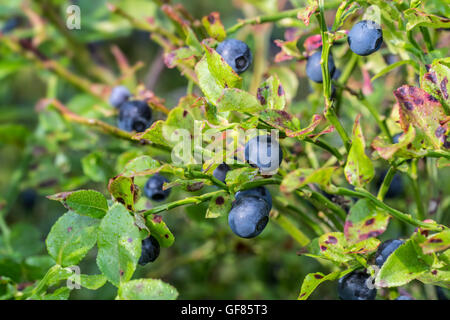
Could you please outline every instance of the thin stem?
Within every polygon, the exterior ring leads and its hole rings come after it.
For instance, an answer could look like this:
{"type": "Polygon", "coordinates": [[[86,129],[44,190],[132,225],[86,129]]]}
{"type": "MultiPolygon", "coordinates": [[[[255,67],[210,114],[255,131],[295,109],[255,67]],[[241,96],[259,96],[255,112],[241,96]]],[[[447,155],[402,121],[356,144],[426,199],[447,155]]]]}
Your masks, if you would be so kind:
{"type": "Polygon", "coordinates": [[[425,219],[425,211],[424,206],[422,202],[422,197],[420,193],[420,190],[418,182],[417,171],[417,164],[418,160],[414,159],[411,164],[412,169],[416,175],[416,177],[411,176],[413,175],[408,174],[409,179],[411,180],[411,184],[413,191],[415,201],[417,210],[417,217],[420,221],[425,219]]]}
{"type": "Polygon", "coordinates": [[[393,139],[391,134],[387,126],[385,121],[381,120],[381,119],[376,108],[361,94],[359,98],[359,100],[367,109],[371,114],[383,133],[388,138],[391,143],[393,143],[393,139]]]}
{"type": "Polygon", "coordinates": [[[288,218],[283,215],[279,214],[274,217],[273,217],[272,221],[276,223],[282,228],[294,239],[302,246],[306,246],[310,241],[310,239],[294,225],[292,221],[288,218]]]}
{"type": "Polygon", "coordinates": [[[281,184],[282,181],[283,180],[278,177],[274,177],[270,178],[260,179],[244,183],[240,187],[237,191],[241,191],[255,188],[261,186],[272,184],[277,184],[277,185],[281,184]]]}
{"type": "Polygon", "coordinates": [[[427,48],[428,52],[430,52],[434,50],[431,38],[429,31],[427,27],[420,26],[419,28],[422,34],[425,44],[427,48]]]}
{"type": "Polygon", "coordinates": [[[293,18],[297,17],[298,13],[304,9],[291,9],[293,10],[288,10],[269,15],[259,16],[239,21],[239,22],[226,30],[227,35],[234,33],[244,26],[249,25],[253,25],[265,23],[278,21],[287,18],[293,18]]]}
{"type": "Polygon", "coordinates": [[[311,143],[327,151],[337,158],[339,161],[343,161],[344,159],[342,155],[337,148],[334,147],[330,145],[326,142],[320,139],[318,139],[314,140],[308,137],[307,137],[302,140],[308,143],[311,143]]]}
{"type": "Polygon", "coordinates": [[[167,211],[180,206],[191,204],[199,204],[205,201],[209,200],[216,195],[225,192],[222,190],[218,190],[220,191],[216,191],[208,193],[198,196],[194,196],[183,199],[169,203],[158,206],[151,209],[142,213],[145,217],[151,214],[155,214],[160,212],[167,211]]]}
{"type": "Polygon", "coordinates": [[[378,199],[367,191],[361,188],[355,188],[355,191],[340,187],[333,193],[335,194],[353,197],[364,198],[371,200],[376,206],[388,212],[393,216],[402,221],[417,227],[421,227],[426,228],[433,231],[441,231],[447,227],[441,225],[437,226],[433,224],[424,222],[414,218],[410,215],[402,212],[387,205],[378,199]]]}
{"type": "Polygon", "coordinates": [[[393,166],[391,167],[390,167],[384,178],[384,179],[380,187],[378,192],[377,197],[379,200],[383,201],[384,197],[388,191],[391,184],[392,180],[394,177],[396,172],[396,168],[393,166]]]}
{"type": "Polygon", "coordinates": [[[223,182],[219,180],[215,177],[213,175],[209,175],[202,172],[195,171],[191,171],[190,174],[192,177],[193,178],[197,178],[210,180],[213,184],[227,191],[229,190],[228,186],[223,182]]]}

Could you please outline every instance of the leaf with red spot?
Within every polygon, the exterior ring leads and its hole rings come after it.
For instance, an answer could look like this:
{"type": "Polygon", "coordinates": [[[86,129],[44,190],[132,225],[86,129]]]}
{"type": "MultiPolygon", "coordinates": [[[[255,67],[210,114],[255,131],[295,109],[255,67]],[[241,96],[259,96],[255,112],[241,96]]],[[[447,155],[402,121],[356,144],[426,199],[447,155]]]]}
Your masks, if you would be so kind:
{"type": "Polygon", "coordinates": [[[450,117],[446,116],[443,108],[438,100],[423,90],[409,85],[404,85],[393,92],[400,106],[399,112],[400,116],[400,123],[404,131],[408,130],[409,125],[413,125],[414,127],[422,132],[428,145],[435,148],[440,149],[444,142],[446,134],[448,131],[448,123],[450,117]]]}
{"type": "Polygon", "coordinates": [[[344,233],[346,238],[349,243],[356,243],[369,238],[377,237],[385,231],[388,225],[390,217],[388,214],[378,208],[371,202],[367,199],[361,199],[351,208],[346,220],[344,228],[344,233]]]}
{"type": "Polygon", "coordinates": [[[354,271],[354,268],[352,268],[342,271],[336,271],[326,275],[322,273],[318,272],[309,274],[304,278],[299,296],[298,295],[298,300],[306,300],[312,293],[322,282],[327,281],[331,281],[336,280],[340,278],[353,271],[354,271]]]}
{"type": "Polygon", "coordinates": [[[362,241],[356,243],[347,247],[346,249],[346,253],[349,254],[366,254],[372,252],[374,252],[378,247],[381,241],[375,238],[369,238],[362,241]]]}
{"type": "Polygon", "coordinates": [[[283,192],[291,192],[308,184],[312,183],[316,183],[326,189],[329,186],[332,175],[336,171],[337,167],[330,167],[326,168],[320,168],[316,170],[308,169],[298,169],[291,172],[284,177],[282,182],[279,189],[283,192]]]}
{"type": "Polygon", "coordinates": [[[320,251],[320,255],[332,261],[340,263],[344,263],[352,260],[353,258],[345,253],[345,249],[347,245],[347,242],[343,233],[339,232],[331,232],[323,235],[318,238],[318,244],[320,251]]]}
{"type": "Polygon", "coordinates": [[[151,214],[146,217],[146,226],[150,229],[150,234],[156,238],[161,247],[169,247],[173,245],[175,239],[174,236],[167,226],[163,220],[161,215],[151,214]]]}
{"type": "Polygon", "coordinates": [[[257,98],[262,106],[268,109],[283,110],[286,105],[286,97],[285,93],[284,88],[279,79],[276,75],[274,75],[265,80],[257,90],[257,98]]]}
{"type": "Polygon", "coordinates": [[[428,68],[428,72],[424,74],[421,80],[421,87],[427,92],[440,101],[442,105],[450,108],[450,58],[443,59],[438,59],[434,60],[432,64],[428,68]]]}
{"type": "Polygon", "coordinates": [[[398,143],[392,144],[388,142],[384,139],[382,137],[378,136],[373,140],[372,144],[372,148],[374,148],[383,159],[388,160],[392,159],[396,155],[402,156],[404,157],[408,157],[408,151],[406,150],[410,144],[414,141],[415,135],[415,128],[411,125],[408,129],[406,133],[400,136],[398,143]]]}
{"type": "Polygon", "coordinates": [[[216,39],[218,41],[223,41],[226,37],[226,32],[224,27],[221,21],[219,12],[213,12],[209,14],[209,15],[202,18],[202,23],[206,30],[209,36],[216,39]]]}
{"type": "Polygon", "coordinates": [[[355,186],[361,187],[367,184],[373,178],[374,174],[374,168],[372,162],[369,157],[365,153],[365,142],[360,123],[360,113],[356,118],[354,123],[352,139],[352,143],[346,165],[345,166],[344,171],[347,181],[351,184],[355,186]]]}
{"type": "Polygon", "coordinates": [[[446,229],[446,230],[430,236],[422,243],[418,244],[421,246],[424,253],[427,254],[444,250],[449,248],[450,246],[450,229],[446,229]]]}
{"type": "MultiPolygon", "coordinates": [[[[302,129],[295,123],[293,118],[290,114],[285,111],[281,110],[266,110],[260,113],[260,119],[266,122],[275,128],[280,130],[284,132],[288,137],[294,137],[299,139],[303,139],[308,136],[314,136],[313,132],[316,128],[318,126],[323,122],[324,118],[322,115],[314,114],[311,122],[308,126],[302,129]]],[[[325,133],[329,131],[327,130],[325,133]]]]}
{"type": "Polygon", "coordinates": [[[126,176],[119,175],[109,180],[108,189],[111,194],[115,199],[118,202],[122,204],[130,211],[134,211],[135,209],[134,205],[136,200],[138,191],[134,184],[134,179],[126,176]]]}
{"type": "Polygon", "coordinates": [[[223,215],[224,215],[228,214],[231,209],[232,204],[231,197],[229,193],[224,191],[218,194],[211,198],[206,214],[205,218],[217,218],[223,215]]]}

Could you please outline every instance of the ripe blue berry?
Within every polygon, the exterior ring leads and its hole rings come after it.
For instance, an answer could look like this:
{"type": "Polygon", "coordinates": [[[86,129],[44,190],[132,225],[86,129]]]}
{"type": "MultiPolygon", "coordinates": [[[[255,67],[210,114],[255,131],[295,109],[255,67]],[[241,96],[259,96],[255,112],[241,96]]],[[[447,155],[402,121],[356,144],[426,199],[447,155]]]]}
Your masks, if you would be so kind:
{"type": "Polygon", "coordinates": [[[21,22],[19,17],[13,17],[9,19],[5,22],[5,23],[1,29],[1,31],[4,35],[5,34],[9,33],[19,26],[20,22],[21,22]]]}
{"type": "Polygon", "coordinates": [[[231,67],[236,73],[240,74],[248,69],[252,62],[252,54],[247,44],[239,40],[235,39],[226,39],[217,46],[216,50],[231,67]]]}
{"type": "Polygon", "coordinates": [[[394,300],[414,300],[414,299],[408,296],[404,295],[401,295],[394,300]]]}
{"type": "Polygon", "coordinates": [[[21,203],[26,209],[31,210],[32,210],[36,202],[37,198],[37,194],[35,190],[33,189],[26,189],[20,193],[19,198],[19,199],[21,203]]]}
{"type": "Polygon", "coordinates": [[[251,196],[264,199],[267,203],[269,206],[269,211],[272,207],[272,198],[270,192],[265,187],[261,186],[255,188],[242,191],[238,191],[235,195],[235,201],[237,201],[242,198],[251,196]]]}
{"type": "MultiPolygon", "coordinates": [[[[317,51],[319,52],[316,52],[308,58],[306,66],[306,73],[310,80],[311,80],[317,83],[321,83],[323,82],[321,64],[321,57],[322,51],[317,51]]],[[[335,67],[334,61],[332,55],[330,54],[328,58],[328,69],[331,76],[333,76],[336,68],[335,67]]]]}
{"type": "Polygon", "coordinates": [[[147,180],[147,182],[144,188],[144,194],[151,200],[159,202],[165,200],[169,195],[171,191],[171,189],[170,188],[165,190],[163,190],[163,186],[165,182],[170,182],[165,177],[159,174],[155,174],[147,180]]]}
{"type": "Polygon", "coordinates": [[[383,40],[382,30],[379,24],[373,21],[369,20],[364,20],[355,24],[350,31],[348,35],[348,42],[351,50],[355,53],[361,56],[366,56],[371,54],[376,51],[381,47],[383,40]]]}
{"type": "Polygon", "coordinates": [[[226,175],[230,168],[226,163],[221,163],[213,172],[213,176],[217,179],[223,182],[225,182],[226,175]]]}
{"type": "Polygon", "coordinates": [[[380,269],[387,259],[397,248],[401,246],[404,242],[403,240],[395,239],[391,239],[393,240],[388,240],[382,243],[379,247],[376,253],[375,258],[375,263],[380,269]]]}
{"type": "Polygon", "coordinates": [[[131,132],[134,131],[138,132],[142,132],[146,130],[151,125],[152,113],[146,102],[138,100],[133,101],[128,101],[122,104],[120,107],[118,122],[118,127],[123,130],[131,132]]]}
{"type": "Polygon", "coordinates": [[[160,247],[159,243],[153,236],[149,236],[149,237],[143,240],[142,241],[142,246],[141,255],[138,261],[139,265],[145,265],[150,262],[152,262],[156,260],[160,253],[160,247]]]}
{"type": "Polygon", "coordinates": [[[376,296],[377,290],[374,288],[372,289],[367,286],[367,282],[369,282],[370,275],[365,272],[361,271],[354,271],[350,273],[339,279],[338,286],[338,295],[341,300],[374,300],[376,296]]]}
{"type": "Polygon", "coordinates": [[[399,143],[399,140],[400,138],[403,134],[403,132],[395,134],[392,138],[393,139],[393,143],[395,144],[399,143]]]}
{"type": "Polygon", "coordinates": [[[283,153],[281,148],[277,140],[272,140],[271,136],[267,135],[260,135],[262,136],[257,136],[249,140],[245,146],[245,160],[251,165],[259,168],[262,173],[272,173],[276,171],[281,163],[283,158],[283,153]]]}
{"type": "Polygon", "coordinates": [[[258,236],[265,228],[268,222],[270,209],[268,203],[263,199],[258,197],[249,196],[245,197],[242,197],[234,203],[228,217],[229,226],[234,233],[240,237],[245,238],[252,238],[258,236]]]}
{"type": "Polygon", "coordinates": [[[131,95],[131,94],[129,90],[124,86],[117,86],[112,89],[109,99],[110,104],[115,107],[118,108],[124,103],[130,99],[131,95]]]}

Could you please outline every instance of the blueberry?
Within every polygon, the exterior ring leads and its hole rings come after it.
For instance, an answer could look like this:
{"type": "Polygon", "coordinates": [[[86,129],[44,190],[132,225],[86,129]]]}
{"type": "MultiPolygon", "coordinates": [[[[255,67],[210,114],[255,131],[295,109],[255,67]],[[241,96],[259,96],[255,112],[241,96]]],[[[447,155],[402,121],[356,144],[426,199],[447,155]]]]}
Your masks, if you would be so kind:
{"type": "Polygon", "coordinates": [[[403,134],[403,132],[401,132],[396,134],[391,138],[393,139],[393,143],[395,144],[399,143],[399,140],[400,138],[403,134]]]}
{"type": "Polygon", "coordinates": [[[367,285],[368,280],[371,276],[365,272],[361,271],[354,271],[350,273],[339,279],[338,286],[338,295],[341,300],[374,300],[376,296],[377,291],[375,288],[371,289],[367,285]]]}
{"type": "Polygon", "coordinates": [[[148,180],[144,188],[144,194],[151,200],[159,202],[165,200],[169,195],[171,191],[171,189],[170,188],[165,190],[163,190],[163,186],[165,182],[170,182],[165,177],[159,174],[156,174],[151,177],[148,180]]]}
{"type": "Polygon", "coordinates": [[[124,103],[130,99],[131,95],[131,94],[129,90],[124,86],[117,86],[112,89],[109,99],[110,104],[115,107],[118,108],[124,103]]]}
{"type": "Polygon", "coordinates": [[[404,295],[401,295],[394,300],[414,300],[414,299],[408,296],[404,295]]]}
{"type": "Polygon", "coordinates": [[[20,193],[19,196],[19,200],[23,207],[29,210],[32,210],[36,202],[37,198],[37,194],[35,190],[31,189],[26,189],[20,193]]]}
{"type": "Polygon", "coordinates": [[[235,72],[239,74],[247,70],[252,62],[252,54],[247,44],[239,40],[235,39],[226,39],[217,46],[216,50],[231,67],[235,72]]]}
{"type": "MultiPolygon", "coordinates": [[[[310,80],[311,80],[317,83],[321,83],[323,82],[321,65],[321,57],[322,51],[317,51],[319,52],[316,52],[308,58],[306,66],[306,73],[310,80]]],[[[329,54],[328,61],[328,69],[331,76],[333,77],[336,68],[335,67],[333,58],[331,54],[329,54]]]]}
{"type": "Polygon", "coordinates": [[[438,301],[439,300],[448,300],[448,298],[446,292],[447,291],[448,293],[448,289],[445,289],[441,287],[437,286],[435,286],[435,289],[438,301]]]}
{"type": "Polygon", "coordinates": [[[283,155],[282,150],[277,140],[272,140],[271,136],[265,135],[260,135],[262,136],[257,136],[249,140],[245,146],[245,160],[250,163],[250,165],[260,168],[261,173],[272,173],[277,170],[282,161],[283,155]]]}
{"type": "Polygon", "coordinates": [[[237,201],[242,198],[246,197],[251,196],[264,199],[267,203],[269,206],[269,211],[272,207],[272,198],[270,192],[265,187],[261,186],[255,188],[242,191],[238,191],[235,195],[235,200],[237,201]]]}
{"type": "Polygon", "coordinates": [[[234,203],[228,217],[229,226],[236,235],[243,238],[252,238],[258,236],[265,228],[268,222],[270,209],[268,203],[263,199],[258,197],[248,196],[246,197],[242,197],[234,203]]]}
{"type": "Polygon", "coordinates": [[[355,53],[361,56],[366,56],[371,54],[376,51],[380,48],[383,41],[382,29],[381,29],[380,25],[373,21],[369,20],[364,20],[355,24],[352,28],[348,34],[348,42],[351,50],[355,53]]]}
{"type": "Polygon", "coordinates": [[[5,23],[1,29],[1,32],[4,34],[10,33],[11,32],[16,28],[18,27],[21,21],[22,20],[18,17],[13,17],[9,19],[5,22],[5,23]]]}
{"type": "Polygon", "coordinates": [[[123,130],[131,132],[134,131],[138,132],[142,132],[146,130],[151,124],[152,112],[146,102],[138,100],[130,101],[123,103],[120,107],[118,123],[118,127],[123,130]]]}
{"type": "Polygon", "coordinates": [[[226,163],[221,163],[213,172],[213,176],[217,179],[223,182],[225,182],[227,172],[231,169],[230,168],[226,163]]]}
{"type": "MultiPolygon", "coordinates": [[[[402,195],[404,191],[404,186],[403,181],[400,174],[396,173],[393,178],[390,185],[388,190],[385,196],[385,198],[389,199],[396,198],[402,195]]],[[[383,171],[377,180],[376,183],[377,188],[379,189],[387,173],[387,171],[383,171]]]]}
{"type": "Polygon", "coordinates": [[[392,239],[384,242],[379,246],[375,256],[375,263],[380,269],[383,264],[384,264],[387,259],[397,248],[401,246],[404,242],[403,240],[396,239],[392,239]]]}
{"type": "Polygon", "coordinates": [[[160,247],[159,243],[153,236],[149,236],[149,237],[143,240],[142,241],[142,248],[141,255],[139,259],[138,264],[143,266],[150,262],[151,262],[155,261],[158,257],[160,253],[160,247]]]}

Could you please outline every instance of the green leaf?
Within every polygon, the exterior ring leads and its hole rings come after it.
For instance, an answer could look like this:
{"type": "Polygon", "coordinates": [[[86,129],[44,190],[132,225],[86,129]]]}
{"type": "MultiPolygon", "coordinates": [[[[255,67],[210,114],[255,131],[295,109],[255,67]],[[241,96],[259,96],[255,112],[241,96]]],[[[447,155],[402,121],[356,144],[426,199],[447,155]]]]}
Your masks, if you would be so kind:
{"type": "Polygon", "coordinates": [[[123,205],[116,203],[110,209],[107,214],[102,220],[98,232],[98,246],[97,265],[101,271],[112,284],[118,286],[123,282],[130,280],[136,268],[137,263],[141,254],[141,241],[139,229],[134,223],[134,219],[129,213],[123,205]]]}
{"type": "Polygon", "coordinates": [[[374,168],[372,162],[369,157],[365,153],[365,142],[362,131],[360,123],[360,115],[358,115],[355,120],[354,126],[353,128],[352,143],[346,165],[345,166],[344,171],[347,181],[351,184],[355,186],[362,187],[368,183],[373,178],[374,174],[374,168]]]}
{"type": "Polygon", "coordinates": [[[446,115],[442,106],[438,100],[423,90],[409,85],[404,85],[393,92],[400,106],[400,123],[403,130],[406,131],[410,125],[412,125],[423,133],[426,140],[430,146],[437,149],[441,149],[444,143],[445,137],[445,133],[448,132],[448,124],[446,115]]]}
{"type": "Polygon", "coordinates": [[[50,255],[55,259],[56,263],[62,266],[70,266],[78,264],[95,244],[97,240],[97,229],[100,221],[86,216],[81,216],[71,211],[69,211],[58,219],[51,229],[46,241],[47,249],[50,255]]]}
{"type": "Polygon", "coordinates": [[[392,144],[383,139],[382,137],[378,136],[372,141],[372,146],[378,153],[383,159],[388,160],[392,159],[395,155],[404,156],[408,156],[408,152],[407,150],[410,145],[414,140],[415,136],[415,130],[413,126],[409,126],[408,131],[404,134],[400,136],[398,143],[392,144]]]}
{"type": "Polygon", "coordinates": [[[101,219],[108,211],[108,207],[106,198],[100,192],[93,190],[78,190],[80,191],[69,192],[65,192],[46,197],[52,200],[56,200],[61,202],[67,209],[72,211],[80,215],[89,216],[93,218],[101,219]]]}
{"type": "Polygon", "coordinates": [[[257,98],[262,106],[269,109],[282,110],[286,107],[286,97],[285,93],[284,88],[276,75],[270,77],[265,81],[260,86],[257,91],[257,98]]]}
{"type": "Polygon", "coordinates": [[[167,226],[163,220],[161,215],[148,215],[146,218],[146,224],[150,231],[151,235],[155,237],[158,241],[161,247],[169,247],[173,244],[175,239],[172,233],[167,226]]]}
{"type": "Polygon", "coordinates": [[[106,283],[107,279],[103,274],[95,275],[89,275],[81,274],[80,277],[80,285],[85,288],[92,290],[96,290],[100,288],[106,283]]]}
{"type": "Polygon", "coordinates": [[[385,212],[376,207],[372,202],[367,199],[359,199],[350,210],[345,222],[344,231],[346,238],[349,243],[355,243],[373,237],[377,237],[386,231],[389,222],[390,216],[385,212]]]}
{"type": "Polygon", "coordinates": [[[119,175],[111,179],[108,186],[108,189],[111,194],[116,200],[118,202],[124,205],[130,211],[135,211],[134,204],[137,200],[138,192],[134,184],[134,179],[126,176],[119,175]]]}
{"type": "Polygon", "coordinates": [[[344,249],[347,254],[366,254],[375,251],[378,247],[381,241],[375,238],[369,238],[364,240],[348,246],[344,249]]]}
{"type": "Polygon", "coordinates": [[[183,63],[190,65],[195,63],[195,57],[198,53],[198,51],[189,47],[182,47],[164,54],[164,61],[165,65],[169,68],[174,68],[180,64],[183,63]]]}
{"type": "Polygon", "coordinates": [[[228,171],[226,177],[225,181],[226,183],[230,188],[232,190],[237,186],[239,186],[244,183],[247,182],[252,181],[256,176],[258,173],[258,169],[256,168],[247,167],[244,167],[240,168],[228,171]]]}
{"type": "Polygon", "coordinates": [[[199,85],[206,98],[208,99],[210,103],[215,104],[222,95],[223,88],[240,88],[242,85],[242,78],[233,71],[232,69],[216,51],[208,46],[204,45],[205,55],[197,64],[195,68],[195,71],[199,81],[199,85]]]}
{"type": "Polygon", "coordinates": [[[71,290],[67,287],[63,287],[56,289],[53,293],[47,294],[43,296],[43,300],[68,300],[70,295],[71,290]]]}
{"type": "Polygon", "coordinates": [[[416,27],[423,26],[421,27],[442,28],[450,28],[450,19],[430,14],[424,12],[416,8],[410,8],[403,12],[407,21],[406,29],[408,31],[416,27]]]}
{"type": "Polygon", "coordinates": [[[249,112],[257,112],[263,109],[263,106],[257,101],[256,97],[245,91],[239,89],[231,88],[225,88],[221,97],[217,101],[217,109],[219,112],[234,111],[238,111],[242,113],[249,112]]]}
{"type": "Polygon", "coordinates": [[[326,168],[321,168],[316,170],[310,169],[298,169],[291,172],[284,177],[279,189],[283,192],[291,192],[295,190],[311,183],[316,183],[326,189],[330,183],[331,177],[335,171],[336,171],[337,167],[330,167],[326,168]]]}
{"type": "Polygon", "coordinates": [[[306,300],[321,283],[325,281],[331,281],[336,280],[340,278],[353,271],[355,269],[353,268],[342,271],[336,271],[326,275],[320,272],[312,273],[308,274],[303,281],[300,293],[297,300],[306,300]]]}
{"type": "Polygon", "coordinates": [[[128,177],[132,177],[142,175],[146,175],[145,172],[159,167],[160,163],[149,156],[144,155],[136,158],[132,160],[127,163],[123,172],[122,171],[122,175],[128,177]]]}
{"type": "Polygon", "coordinates": [[[143,132],[135,134],[133,137],[134,140],[139,140],[137,141],[146,140],[159,145],[167,146],[171,146],[169,142],[164,138],[163,131],[163,127],[165,123],[164,121],[160,120],[158,120],[152,124],[150,128],[149,128],[143,132]]]}
{"type": "Polygon", "coordinates": [[[413,240],[408,240],[390,255],[385,262],[377,275],[375,281],[375,286],[386,287],[395,287],[404,285],[421,275],[429,270],[429,265],[422,259],[421,259],[415,243],[413,240]]]}
{"type": "Polygon", "coordinates": [[[429,66],[428,72],[423,75],[421,79],[421,88],[439,100],[443,106],[450,107],[450,85],[449,81],[450,77],[450,58],[443,59],[437,59],[432,62],[431,66],[429,66]]]}
{"type": "Polygon", "coordinates": [[[221,21],[219,12],[213,12],[209,14],[209,15],[202,18],[202,23],[207,32],[210,37],[214,38],[218,41],[223,41],[226,37],[226,32],[224,27],[221,21]]]}
{"type": "Polygon", "coordinates": [[[214,196],[210,201],[206,214],[206,218],[216,218],[227,214],[231,209],[232,203],[231,198],[229,193],[224,191],[223,193],[220,193],[214,196]]]}
{"type": "Polygon", "coordinates": [[[178,293],[176,289],[172,286],[158,279],[140,279],[126,282],[121,285],[118,292],[118,298],[122,300],[174,300],[178,297],[178,293]]]}
{"type": "MultiPolygon", "coordinates": [[[[40,231],[34,226],[26,223],[21,222],[13,225],[10,232],[10,240],[12,248],[14,252],[17,256],[25,258],[40,253],[44,247],[40,231]]],[[[0,249],[1,247],[1,241],[0,243],[0,249]]]]}

